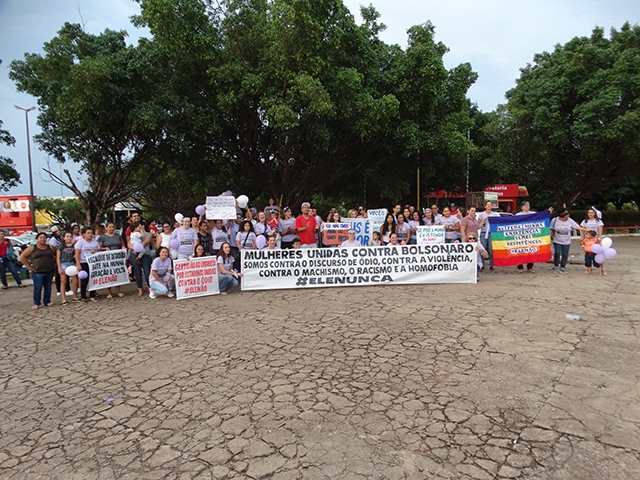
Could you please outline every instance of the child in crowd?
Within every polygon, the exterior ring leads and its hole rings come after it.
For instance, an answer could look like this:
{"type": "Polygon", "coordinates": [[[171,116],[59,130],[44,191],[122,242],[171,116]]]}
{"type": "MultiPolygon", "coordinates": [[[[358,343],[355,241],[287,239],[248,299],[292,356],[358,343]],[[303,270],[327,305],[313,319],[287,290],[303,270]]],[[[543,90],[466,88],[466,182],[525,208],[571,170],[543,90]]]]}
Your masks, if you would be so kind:
{"type": "Polygon", "coordinates": [[[595,259],[596,254],[592,252],[593,245],[600,243],[596,231],[592,230],[587,230],[585,233],[585,237],[580,243],[584,246],[585,256],[585,265],[587,268],[586,275],[590,275],[592,272],[592,265],[599,271],[600,276],[604,275],[604,270],[603,266],[596,262],[595,259]]]}
{"type": "Polygon", "coordinates": [[[301,247],[301,243],[300,239],[296,237],[296,238],[293,239],[292,244],[292,248],[295,249],[300,249],[301,247]]]}
{"type": "Polygon", "coordinates": [[[369,246],[381,246],[383,245],[380,237],[380,233],[378,231],[374,231],[372,234],[372,239],[369,244],[371,245],[369,246]]]}

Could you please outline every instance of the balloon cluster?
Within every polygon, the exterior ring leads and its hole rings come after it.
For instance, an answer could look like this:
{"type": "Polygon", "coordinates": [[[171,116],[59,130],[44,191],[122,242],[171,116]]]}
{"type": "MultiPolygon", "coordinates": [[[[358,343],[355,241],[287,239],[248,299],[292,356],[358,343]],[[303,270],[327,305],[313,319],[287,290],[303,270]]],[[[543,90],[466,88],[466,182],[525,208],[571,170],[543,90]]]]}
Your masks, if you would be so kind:
{"type": "Polygon", "coordinates": [[[609,237],[603,237],[600,244],[596,244],[591,247],[591,251],[596,254],[595,257],[595,261],[600,264],[604,263],[606,259],[614,258],[617,254],[617,251],[611,247],[612,243],[612,239],[609,237]]]}

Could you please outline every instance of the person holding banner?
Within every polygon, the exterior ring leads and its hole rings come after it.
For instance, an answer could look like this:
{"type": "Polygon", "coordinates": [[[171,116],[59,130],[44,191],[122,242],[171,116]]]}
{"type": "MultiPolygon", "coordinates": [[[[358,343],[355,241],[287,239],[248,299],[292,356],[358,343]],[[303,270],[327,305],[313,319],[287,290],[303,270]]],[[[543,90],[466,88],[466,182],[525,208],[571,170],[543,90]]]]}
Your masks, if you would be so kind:
{"type": "Polygon", "coordinates": [[[399,241],[401,245],[406,245],[411,236],[411,228],[409,224],[405,223],[405,218],[403,213],[399,213],[396,218],[397,223],[396,228],[396,233],[398,237],[398,241],[399,241]]]}
{"type": "Polygon", "coordinates": [[[130,250],[130,262],[135,275],[135,279],[138,290],[138,296],[142,296],[144,292],[143,287],[143,273],[148,286],[150,279],[150,268],[152,263],[150,246],[153,238],[151,234],[147,232],[143,223],[134,223],[130,226],[132,232],[128,246],[130,250]],[[133,240],[136,233],[140,233],[140,242],[136,245],[133,240]]]}
{"type": "MultiPolygon", "coordinates": [[[[233,269],[234,259],[231,253],[231,249],[230,244],[225,242],[221,247],[217,258],[218,270],[218,276],[219,288],[221,295],[226,295],[230,289],[236,287],[239,283],[239,279],[242,278],[242,274],[233,269]]],[[[271,236],[270,243],[272,239],[275,246],[275,240],[271,236]]]]}
{"type": "Polygon", "coordinates": [[[569,212],[565,207],[558,212],[558,216],[552,219],[550,225],[554,249],[554,262],[553,273],[567,273],[566,266],[568,261],[571,242],[571,233],[573,229],[583,231],[587,229],[577,224],[570,216],[569,212]]]}
{"type": "MultiPolygon", "coordinates": [[[[81,271],[86,271],[86,276],[80,281],[81,300],[86,300],[87,296],[86,295],[90,272],[88,263],[85,255],[96,253],[102,249],[99,243],[94,238],[94,233],[92,227],[85,227],[81,230],[82,238],[75,242],[75,259],[77,270],[79,276],[81,271]]],[[[90,300],[93,302],[97,302],[96,294],[95,290],[91,290],[89,294],[90,300]]]]}
{"type": "Polygon", "coordinates": [[[284,217],[279,223],[277,229],[281,236],[281,249],[292,249],[292,243],[297,234],[295,228],[296,219],[292,217],[292,213],[290,207],[286,206],[283,208],[284,217]]]}
{"type": "Polygon", "coordinates": [[[448,206],[443,209],[443,214],[438,223],[435,224],[444,226],[445,230],[445,243],[455,243],[455,241],[459,239],[458,235],[460,230],[460,220],[456,215],[452,215],[448,206]]]}
{"type": "Polygon", "coordinates": [[[411,214],[411,220],[407,222],[410,227],[410,238],[408,244],[413,245],[417,244],[416,240],[417,228],[421,225],[421,221],[420,217],[419,212],[414,210],[411,214]]]}
{"type": "MultiPolygon", "coordinates": [[[[480,229],[480,241],[489,254],[490,271],[493,272],[494,268],[493,251],[491,239],[491,234],[489,220],[490,217],[499,217],[498,213],[492,211],[492,202],[488,200],[485,204],[485,210],[478,215],[478,226],[480,229]]],[[[484,265],[482,269],[484,272],[484,265]]]]}
{"type": "MultiPolygon", "coordinates": [[[[484,248],[481,243],[477,243],[475,249],[477,252],[477,268],[479,272],[483,266],[484,260],[489,258],[489,254],[484,248]]],[[[477,233],[469,233],[467,236],[467,240],[463,241],[470,243],[474,243],[478,242],[477,233]]]]}
{"type": "MultiPolygon", "coordinates": [[[[113,222],[108,222],[105,228],[105,233],[101,235],[98,241],[103,250],[117,250],[126,248],[121,237],[115,234],[115,226],[113,222]]],[[[115,287],[116,289],[116,295],[121,298],[125,296],[121,292],[121,288],[119,285],[115,287]]],[[[111,288],[107,287],[107,299],[113,298],[111,288]]],[[[75,277],[73,277],[75,282],[75,277]]]]}
{"type": "Polygon", "coordinates": [[[149,297],[152,299],[156,299],[158,295],[164,295],[170,298],[175,296],[172,292],[174,282],[172,261],[169,255],[169,251],[167,247],[162,247],[157,251],[157,256],[153,261],[151,265],[151,274],[149,286],[149,297]]]}
{"type": "MultiPolygon", "coordinates": [[[[72,293],[72,302],[78,302],[77,294],[78,290],[77,275],[68,276],[65,270],[69,267],[75,267],[75,252],[73,238],[71,232],[65,232],[59,245],[56,254],[58,270],[62,287],[70,283],[71,290],[67,292],[66,287],[62,289],[61,293],[62,299],[62,305],[68,305],[67,293],[72,293]]],[[[120,236],[116,236],[121,243],[122,241],[120,236]]]]}

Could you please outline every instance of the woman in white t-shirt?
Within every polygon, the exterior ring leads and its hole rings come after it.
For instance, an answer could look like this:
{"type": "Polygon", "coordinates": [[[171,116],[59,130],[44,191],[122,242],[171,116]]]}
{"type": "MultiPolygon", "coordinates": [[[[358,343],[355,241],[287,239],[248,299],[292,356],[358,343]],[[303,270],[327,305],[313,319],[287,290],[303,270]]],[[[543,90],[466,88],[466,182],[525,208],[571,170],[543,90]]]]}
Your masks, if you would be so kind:
{"type": "Polygon", "coordinates": [[[172,261],[169,255],[169,251],[167,247],[160,247],[157,253],[157,257],[153,261],[151,265],[151,272],[149,290],[149,297],[154,300],[159,295],[164,295],[168,297],[172,297],[175,295],[172,292],[174,281],[174,277],[172,273],[173,266],[172,261]]]}
{"type": "Polygon", "coordinates": [[[596,232],[596,239],[602,239],[603,233],[604,224],[602,220],[598,217],[597,213],[594,207],[592,207],[587,210],[587,215],[585,219],[580,223],[580,226],[585,228],[585,230],[581,232],[581,240],[584,240],[585,236],[585,231],[592,230],[596,232]]]}
{"type": "Polygon", "coordinates": [[[236,236],[236,245],[239,251],[245,249],[249,250],[256,249],[256,236],[253,230],[253,226],[250,220],[244,220],[240,225],[240,230],[236,236]]]}
{"type": "Polygon", "coordinates": [[[231,247],[229,243],[225,242],[221,246],[219,250],[217,259],[219,288],[221,295],[227,295],[228,290],[237,286],[241,277],[242,279],[242,273],[238,272],[233,269],[234,258],[231,254],[231,247]]]}
{"type": "Polygon", "coordinates": [[[171,225],[167,222],[163,222],[162,230],[156,238],[156,250],[159,250],[160,247],[164,247],[169,248],[171,239],[171,225]]]}
{"type": "Polygon", "coordinates": [[[399,241],[401,245],[406,245],[409,240],[411,236],[411,228],[408,223],[405,222],[405,218],[403,213],[399,213],[396,218],[397,220],[396,232],[398,237],[398,241],[399,241]]]}

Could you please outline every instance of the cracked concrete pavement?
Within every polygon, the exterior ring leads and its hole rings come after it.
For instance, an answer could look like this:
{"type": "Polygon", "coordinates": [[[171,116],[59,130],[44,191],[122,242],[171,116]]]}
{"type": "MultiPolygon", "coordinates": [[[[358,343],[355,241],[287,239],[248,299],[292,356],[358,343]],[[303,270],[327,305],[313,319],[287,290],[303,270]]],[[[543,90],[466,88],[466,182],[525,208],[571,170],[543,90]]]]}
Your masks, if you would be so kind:
{"type": "Polygon", "coordinates": [[[5,479],[386,479],[461,479],[522,478],[547,479],[640,479],[640,342],[637,329],[640,325],[640,238],[620,237],[613,241],[619,255],[606,263],[608,277],[584,276],[584,268],[571,265],[569,275],[553,274],[549,265],[536,266],[536,274],[518,274],[515,267],[481,275],[479,285],[388,286],[248,292],[180,301],[134,297],[135,288],[126,288],[127,297],[77,305],[31,311],[31,290],[10,289],[0,294],[0,478],[5,479]],[[583,321],[565,320],[565,312],[582,315],[583,321]]]}

